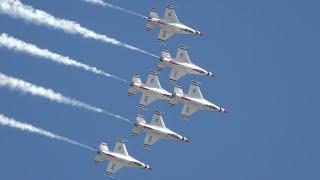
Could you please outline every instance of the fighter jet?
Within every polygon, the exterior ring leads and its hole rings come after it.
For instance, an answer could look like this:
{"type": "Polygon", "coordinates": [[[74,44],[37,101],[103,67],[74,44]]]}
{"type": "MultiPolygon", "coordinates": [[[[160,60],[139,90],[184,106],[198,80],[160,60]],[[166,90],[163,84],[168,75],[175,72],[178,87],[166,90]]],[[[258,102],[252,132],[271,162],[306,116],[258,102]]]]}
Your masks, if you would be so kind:
{"type": "Polygon", "coordinates": [[[128,96],[132,96],[133,95],[137,92],[141,92],[142,94],[139,105],[139,108],[143,108],[148,105],[154,101],[158,99],[166,100],[170,101],[172,94],[167,91],[161,87],[159,80],[154,71],[150,71],[146,84],[143,84],[141,80],[139,75],[134,75],[130,84],[130,87],[128,92],[128,96]]]}
{"type": "Polygon", "coordinates": [[[155,8],[152,8],[149,17],[145,17],[148,22],[146,26],[146,31],[150,31],[152,30],[154,26],[160,27],[160,31],[158,37],[158,42],[162,42],[167,39],[171,36],[176,33],[183,34],[190,34],[199,36],[203,35],[202,33],[179,22],[179,21],[174,10],[174,6],[169,4],[168,3],[165,12],[164,18],[159,18],[159,16],[155,8]]]}
{"type": "Polygon", "coordinates": [[[157,68],[159,72],[160,71],[169,66],[170,68],[171,66],[172,70],[169,79],[169,83],[173,83],[177,80],[183,76],[187,74],[196,74],[211,77],[215,76],[214,75],[213,73],[203,69],[200,67],[192,63],[184,46],[180,46],[177,52],[176,58],[172,58],[170,54],[168,49],[164,49],[162,52],[160,59],[160,63],[157,68]]]}
{"type": "Polygon", "coordinates": [[[153,144],[158,141],[162,139],[167,139],[171,140],[182,141],[188,143],[189,141],[187,138],[180,135],[167,128],[159,111],[155,111],[150,124],[146,122],[143,116],[143,115],[138,114],[136,121],[134,125],[135,126],[132,131],[132,136],[136,136],[137,135],[141,132],[145,132],[147,134],[144,141],[144,148],[148,148],[153,144]]]}
{"type": "Polygon", "coordinates": [[[101,163],[106,160],[110,161],[108,166],[105,172],[106,175],[111,176],[111,175],[119,170],[124,167],[128,167],[144,169],[151,170],[150,166],[139,161],[130,156],[127,151],[126,147],[124,143],[124,140],[120,139],[118,139],[113,151],[109,151],[107,144],[102,142],[100,145],[95,158],[95,164],[97,164],[101,163]]]}
{"type": "Polygon", "coordinates": [[[212,110],[218,112],[222,112],[227,113],[227,110],[216,105],[206,100],[202,95],[201,91],[199,87],[199,83],[193,80],[188,93],[189,94],[184,94],[182,89],[180,85],[176,85],[174,89],[174,93],[170,102],[171,107],[175,105],[179,102],[184,104],[181,114],[181,118],[185,119],[198,110],[202,109],[203,110],[212,110]]]}

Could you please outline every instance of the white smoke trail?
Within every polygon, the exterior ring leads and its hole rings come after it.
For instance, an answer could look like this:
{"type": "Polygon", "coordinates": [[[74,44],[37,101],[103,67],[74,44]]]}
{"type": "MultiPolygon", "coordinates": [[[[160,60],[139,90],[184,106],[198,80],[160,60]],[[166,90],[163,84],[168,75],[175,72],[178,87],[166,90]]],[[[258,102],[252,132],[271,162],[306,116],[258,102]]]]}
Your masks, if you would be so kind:
{"type": "Polygon", "coordinates": [[[32,125],[26,123],[20,122],[11,118],[5,117],[4,115],[0,114],[0,125],[5,126],[6,126],[18,129],[22,131],[26,131],[44,136],[55,139],[63,141],[69,143],[85,148],[89,150],[96,151],[95,149],[89,146],[85,145],[73,140],[67,138],[62,136],[60,136],[48,131],[35,127],[32,125]]]}
{"type": "Polygon", "coordinates": [[[57,18],[50,14],[46,12],[41,10],[35,9],[31,6],[25,5],[18,0],[0,0],[0,13],[6,14],[12,17],[17,18],[40,25],[42,25],[64,31],[64,32],[68,33],[81,35],[82,37],[96,40],[104,42],[110,44],[127,48],[136,51],[158,58],[159,57],[155,55],[146,51],[125,43],[118,41],[117,39],[111,38],[105,35],[97,33],[93,31],[83,27],[79,24],[75,22],[63,19],[57,18]]]}
{"type": "Polygon", "coordinates": [[[145,18],[147,17],[143,15],[133,11],[117,6],[103,1],[104,0],[84,0],[84,1],[92,4],[99,5],[105,7],[107,7],[122,11],[127,13],[140,17],[145,18]]]}
{"type": "Polygon", "coordinates": [[[119,80],[123,82],[127,82],[127,81],[118,77],[105,72],[100,70],[95,67],[92,67],[88,65],[77,62],[77,61],[65,56],[63,56],[59,54],[54,53],[46,49],[42,49],[33,44],[30,44],[10,36],[8,34],[2,33],[0,36],[0,47],[2,46],[16,51],[23,52],[27,53],[31,55],[49,59],[57,63],[58,63],[79,68],[87,71],[106,76],[106,77],[110,77],[114,79],[119,80]]]}
{"type": "Polygon", "coordinates": [[[30,83],[22,80],[7,76],[1,73],[0,74],[0,86],[6,87],[10,89],[15,90],[33,95],[42,97],[58,103],[61,103],[78,107],[86,109],[92,111],[105,114],[131,123],[131,121],[119,115],[105,111],[105,110],[99,108],[71,98],[63,96],[62,94],[54,92],[53,90],[44,88],[30,83]]]}
{"type": "Polygon", "coordinates": [[[102,0],[83,0],[86,2],[97,5],[105,6],[105,2],[102,0]]]}

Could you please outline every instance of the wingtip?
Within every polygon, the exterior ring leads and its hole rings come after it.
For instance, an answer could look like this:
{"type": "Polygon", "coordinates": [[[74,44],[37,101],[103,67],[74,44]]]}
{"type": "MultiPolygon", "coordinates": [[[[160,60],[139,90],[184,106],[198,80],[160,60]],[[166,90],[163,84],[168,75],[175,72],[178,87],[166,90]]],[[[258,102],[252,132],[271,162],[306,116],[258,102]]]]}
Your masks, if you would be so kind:
{"type": "Polygon", "coordinates": [[[126,139],[119,137],[117,137],[117,142],[123,143],[128,142],[126,139]]]}
{"type": "Polygon", "coordinates": [[[194,80],[191,81],[192,85],[199,86],[200,83],[198,81],[194,80]]]}
{"type": "Polygon", "coordinates": [[[154,75],[156,75],[156,72],[152,70],[149,72],[149,74],[154,75]]]}
{"type": "Polygon", "coordinates": [[[158,110],[154,112],[154,114],[159,115],[161,115],[161,112],[158,110]]]}

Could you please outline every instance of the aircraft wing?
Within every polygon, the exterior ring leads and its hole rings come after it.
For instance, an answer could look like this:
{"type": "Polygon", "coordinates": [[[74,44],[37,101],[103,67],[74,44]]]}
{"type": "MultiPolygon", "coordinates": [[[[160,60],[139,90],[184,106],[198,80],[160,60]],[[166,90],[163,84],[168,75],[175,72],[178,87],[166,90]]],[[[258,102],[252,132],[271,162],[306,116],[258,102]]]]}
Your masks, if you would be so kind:
{"type": "Polygon", "coordinates": [[[180,46],[178,50],[177,51],[176,59],[175,60],[179,62],[190,63],[190,64],[192,63],[189,57],[185,47],[184,46],[180,46]]]}
{"type": "Polygon", "coordinates": [[[126,146],[123,141],[119,140],[118,141],[115,146],[113,152],[125,155],[129,155],[128,154],[126,147],[126,146]]]}
{"type": "Polygon", "coordinates": [[[181,116],[184,120],[185,119],[187,118],[198,110],[199,110],[199,108],[193,105],[189,104],[185,104],[183,107],[181,114],[181,116]]]}
{"type": "Polygon", "coordinates": [[[168,4],[165,11],[164,19],[166,22],[173,23],[179,23],[179,21],[175,12],[175,10],[174,10],[172,5],[168,4]]]}
{"type": "Polygon", "coordinates": [[[159,80],[158,77],[157,77],[155,72],[151,71],[149,74],[146,84],[147,86],[155,88],[161,88],[161,85],[159,80]]]}
{"type": "Polygon", "coordinates": [[[106,170],[105,169],[105,174],[109,176],[110,176],[121,169],[121,168],[125,166],[122,164],[122,163],[114,161],[110,161],[106,170]]]}
{"type": "Polygon", "coordinates": [[[140,108],[144,108],[146,106],[150,104],[154,101],[156,100],[156,98],[152,96],[144,94],[143,94],[140,100],[139,106],[140,108]]]}
{"type": "Polygon", "coordinates": [[[157,112],[154,112],[151,122],[152,125],[160,127],[166,128],[165,124],[161,115],[159,111],[155,111],[157,112]]]}
{"type": "Polygon", "coordinates": [[[147,134],[144,141],[144,147],[149,147],[153,144],[161,139],[160,136],[153,134],[147,134]]]}
{"type": "Polygon", "coordinates": [[[175,81],[179,79],[187,73],[183,70],[183,69],[175,67],[174,69],[173,67],[169,78],[169,82],[173,83],[175,81]]]}
{"type": "Polygon", "coordinates": [[[193,81],[192,82],[192,83],[189,89],[188,95],[191,97],[200,99],[204,99],[203,98],[201,91],[199,87],[199,84],[197,82],[193,81]]]}
{"type": "Polygon", "coordinates": [[[173,31],[168,28],[161,28],[158,36],[158,42],[162,42],[166,40],[175,33],[173,32],[175,31],[173,31]]]}

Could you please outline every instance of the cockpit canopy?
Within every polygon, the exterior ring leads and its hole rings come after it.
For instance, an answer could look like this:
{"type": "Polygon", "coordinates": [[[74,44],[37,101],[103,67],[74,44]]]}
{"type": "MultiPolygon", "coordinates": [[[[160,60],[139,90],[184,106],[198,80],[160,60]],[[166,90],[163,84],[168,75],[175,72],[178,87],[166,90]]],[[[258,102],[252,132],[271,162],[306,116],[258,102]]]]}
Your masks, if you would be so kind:
{"type": "Polygon", "coordinates": [[[190,33],[194,33],[195,32],[187,28],[180,28],[186,32],[190,33]]]}
{"type": "Polygon", "coordinates": [[[142,163],[136,162],[133,161],[132,163],[139,167],[143,167],[144,165],[142,163]]]}
{"type": "Polygon", "coordinates": [[[177,139],[181,139],[180,138],[178,135],[173,133],[169,133],[170,136],[177,139]]]}

